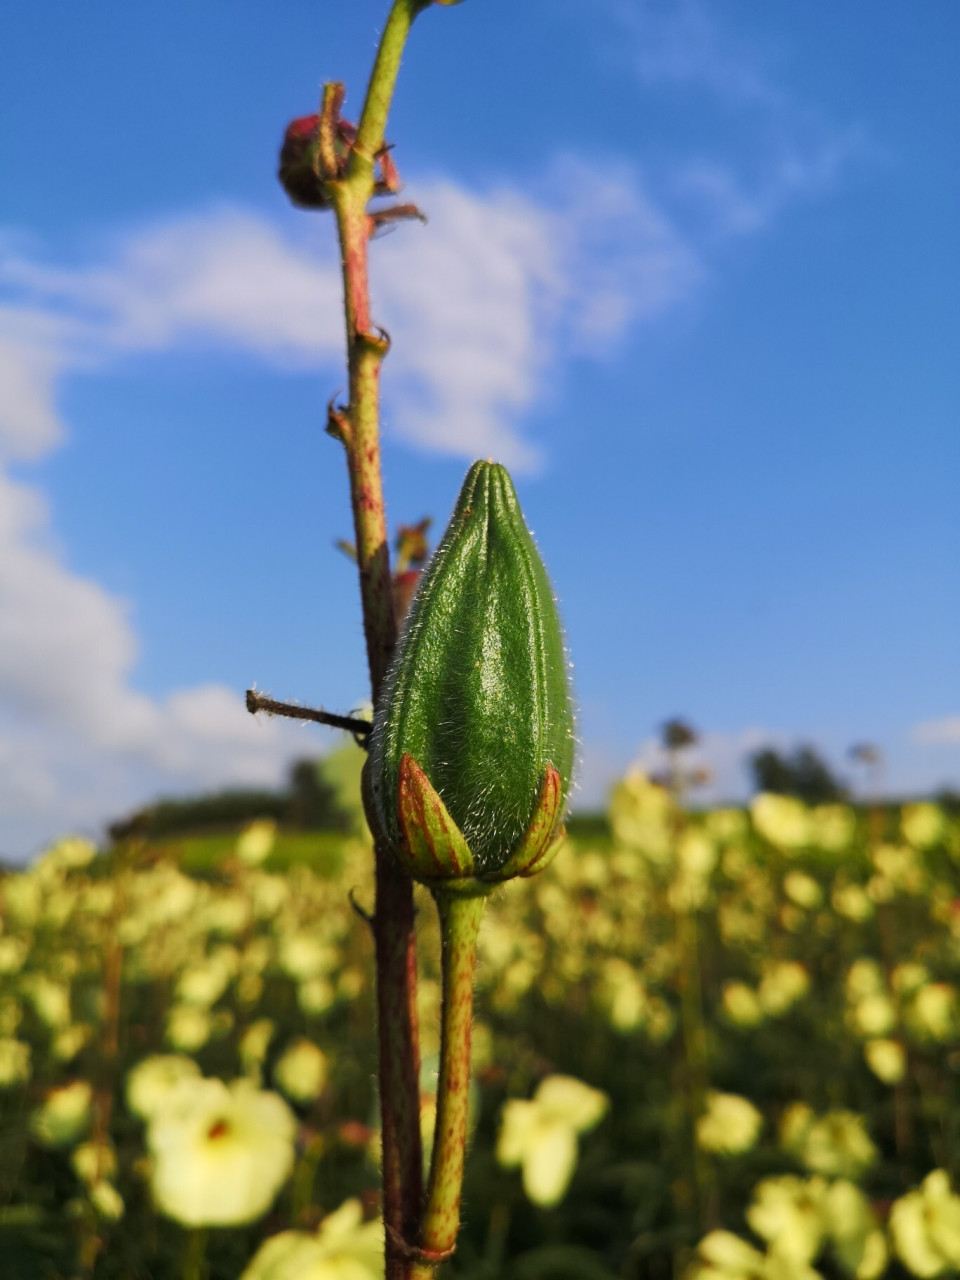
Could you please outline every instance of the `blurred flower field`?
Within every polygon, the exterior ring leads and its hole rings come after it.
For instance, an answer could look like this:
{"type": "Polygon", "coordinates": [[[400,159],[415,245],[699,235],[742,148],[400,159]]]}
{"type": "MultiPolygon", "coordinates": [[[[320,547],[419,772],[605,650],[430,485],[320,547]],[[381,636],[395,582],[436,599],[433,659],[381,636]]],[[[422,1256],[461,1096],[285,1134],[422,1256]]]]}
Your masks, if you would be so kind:
{"type": "MultiPolygon", "coordinates": [[[[957,1274],[960,1260],[960,822],[933,805],[807,808],[786,796],[759,795],[749,809],[684,814],[666,791],[638,774],[626,778],[613,795],[609,837],[570,840],[546,873],[496,892],[481,930],[473,1121],[460,1246],[443,1274],[482,1280],[671,1280],[772,1280],[957,1274]]],[[[217,856],[200,867],[180,849],[131,839],[102,854],[82,840],[63,840],[27,870],[0,879],[0,1277],[255,1280],[364,1280],[381,1274],[371,937],[361,913],[372,905],[371,851],[362,837],[319,837],[317,857],[299,835],[295,857],[269,823],[257,823],[217,844],[217,856]]],[[[437,1048],[438,947],[432,902],[421,898],[422,1127],[430,1132],[437,1048]]]]}

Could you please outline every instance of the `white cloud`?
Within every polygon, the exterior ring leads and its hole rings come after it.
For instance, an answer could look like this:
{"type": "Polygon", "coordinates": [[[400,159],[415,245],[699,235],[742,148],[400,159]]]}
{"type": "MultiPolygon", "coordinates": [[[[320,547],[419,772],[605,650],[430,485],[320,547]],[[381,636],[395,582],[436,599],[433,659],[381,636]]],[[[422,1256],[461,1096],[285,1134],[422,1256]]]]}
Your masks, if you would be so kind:
{"type": "Polygon", "coordinates": [[[851,159],[864,151],[863,140],[855,129],[811,145],[808,149],[781,146],[777,155],[766,163],[752,181],[745,180],[731,164],[704,160],[693,161],[678,168],[673,183],[677,196],[697,209],[705,234],[716,239],[759,232],[768,227],[795,201],[817,197],[832,186],[851,159]]]}
{"type": "MultiPolygon", "coordinates": [[[[570,164],[545,181],[541,200],[503,188],[480,194],[440,181],[422,184],[414,193],[432,218],[428,230],[410,226],[374,244],[376,315],[394,334],[387,379],[387,419],[397,434],[419,447],[464,456],[491,453],[516,466],[535,466],[539,453],[521,434],[522,419],[563,357],[602,353],[636,321],[652,317],[687,294],[698,278],[695,255],[629,172],[593,179],[595,200],[578,203],[570,164]]],[[[41,491],[0,470],[0,855],[21,854],[68,826],[95,831],[99,822],[159,792],[219,785],[276,783],[290,757],[312,748],[299,726],[250,718],[235,691],[211,684],[151,697],[136,688],[138,642],[129,605],[71,569],[53,537],[50,513],[41,491]]],[[[324,366],[341,373],[339,270],[329,223],[314,220],[296,236],[247,211],[216,209],[131,233],[90,264],[50,266],[8,238],[0,248],[0,462],[33,462],[52,451],[68,431],[58,411],[59,386],[67,376],[105,377],[133,353],[157,353],[200,345],[248,354],[274,366],[324,366]]]]}
{"type": "Polygon", "coordinates": [[[603,356],[636,322],[652,319],[690,294],[701,276],[695,252],[628,169],[603,175],[569,159],[554,166],[535,198],[502,187],[481,198],[449,183],[437,182],[410,190],[429,215],[429,226],[394,235],[375,245],[374,301],[395,340],[385,388],[397,432],[416,445],[467,458],[490,455],[517,469],[537,466],[540,452],[519,434],[522,416],[537,400],[549,375],[567,355],[603,356]]]}
{"type": "MultiPolygon", "coordinates": [[[[629,169],[599,173],[567,160],[545,179],[538,199],[504,186],[479,194],[442,180],[418,184],[407,193],[429,214],[429,227],[405,226],[379,238],[371,248],[374,314],[395,339],[384,379],[386,429],[422,449],[469,458],[487,453],[518,469],[537,466],[540,452],[522,436],[522,417],[538,399],[547,378],[566,354],[596,355],[639,320],[650,319],[688,294],[700,275],[694,251],[629,169]]],[[[201,342],[247,352],[276,365],[323,365],[342,375],[340,280],[331,221],[311,220],[310,234],[288,235],[255,215],[233,209],[216,209],[132,234],[97,265],[50,268],[9,249],[0,261],[0,283],[20,297],[20,308],[10,307],[11,331],[29,311],[39,332],[29,348],[21,337],[12,365],[25,371],[23,387],[13,389],[18,421],[0,427],[23,450],[31,438],[39,449],[55,440],[51,385],[67,368],[100,368],[134,351],[158,352],[201,342]]]]}
{"type": "Polygon", "coordinates": [[[159,791],[231,783],[260,784],[277,783],[290,756],[309,749],[293,727],[275,721],[253,722],[236,691],[212,685],[176,691],[164,698],[152,698],[136,690],[132,680],[138,648],[126,606],[94,582],[69,571],[50,542],[46,504],[35,490],[0,475],[0,815],[0,856],[23,855],[43,839],[75,825],[94,832],[99,822],[159,791]]]}
{"type": "MultiPolygon", "coordinates": [[[[653,320],[694,294],[705,273],[699,250],[631,168],[608,163],[597,169],[567,158],[524,193],[504,185],[478,193],[439,179],[416,184],[408,193],[429,214],[429,225],[400,227],[371,246],[374,314],[394,340],[384,377],[385,430],[421,449],[469,458],[487,453],[516,468],[535,468],[543,459],[536,443],[523,435],[524,420],[569,359],[606,359],[635,325],[653,320]]],[[[235,692],[209,685],[151,697],[136,688],[138,645],[130,606],[72,570],[51,535],[50,514],[40,491],[0,471],[0,852],[19,851],[67,825],[90,825],[164,789],[276,781],[290,756],[311,749],[295,726],[249,718],[235,692]]],[[[329,219],[274,224],[249,211],[219,208],[153,225],[108,244],[94,261],[52,266],[12,238],[0,239],[0,463],[37,461],[57,446],[68,430],[58,411],[59,388],[66,377],[106,377],[132,355],[182,349],[241,352],[270,366],[329,368],[332,390],[342,378],[339,268],[329,219]]]]}
{"type": "Polygon", "coordinates": [[[914,742],[925,745],[946,746],[954,746],[960,744],[960,715],[950,715],[939,719],[921,722],[913,726],[910,731],[910,737],[914,742]]]}

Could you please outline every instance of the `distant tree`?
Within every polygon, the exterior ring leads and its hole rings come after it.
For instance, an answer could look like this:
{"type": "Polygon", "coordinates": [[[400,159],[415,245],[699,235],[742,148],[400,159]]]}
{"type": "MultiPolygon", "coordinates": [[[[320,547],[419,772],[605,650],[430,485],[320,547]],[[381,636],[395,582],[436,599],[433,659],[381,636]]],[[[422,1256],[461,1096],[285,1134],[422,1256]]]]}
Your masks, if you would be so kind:
{"type": "Polygon", "coordinates": [[[232,789],[198,796],[162,799],[111,825],[108,829],[112,839],[119,840],[134,835],[150,838],[239,827],[257,818],[269,818],[290,829],[350,832],[354,825],[352,810],[345,797],[341,799],[337,779],[325,776],[325,760],[304,758],[291,765],[287,789],[283,790],[232,789]]]}
{"type": "Polygon", "coordinates": [[[349,817],[338,804],[334,788],[324,775],[324,763],[323,759],[305,758],[295,762],[290,769],[286,806],[282,818],[285,825],[306,830],[347,830],[350,824],[349,817]]]}
{"type": "Polygon", "coordinates": [[[686,721],[678,717],[663,722],[661,729],[662,742],[665,749],[672,752],[694,745],[699,741],[699,734],[695,728],[686,721]]]}
{"type": "Polygon", "coordinates": [[[794,796],[810,804],[832,802],[847,799],[848,789],[813,747],[801,744],[788,755],[771,748],[765,748],[750,755],[750,766],[756,790],[794,796]]]}

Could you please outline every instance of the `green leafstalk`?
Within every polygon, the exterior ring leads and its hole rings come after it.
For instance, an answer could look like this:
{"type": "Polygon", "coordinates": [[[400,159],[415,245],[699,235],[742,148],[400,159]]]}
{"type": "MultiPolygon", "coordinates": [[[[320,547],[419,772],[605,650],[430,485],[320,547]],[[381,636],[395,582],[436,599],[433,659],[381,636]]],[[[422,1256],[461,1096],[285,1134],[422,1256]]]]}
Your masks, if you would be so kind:
{"type": "Polygon", "coordinates": [[[440,1060],[436,1120],[427,1201],[420,1232],[420,1256],[411,1273],[410,1280],[429,1280],[436,1266],[454,1251],[459,1229],[459,1213],[466,1146],[471,1063],[470,1058],[476,940],[486,901],[486,892],[457,893],[438,888],[433,890],[439,914],[441,931],[442,1001],[440,1060]]]}

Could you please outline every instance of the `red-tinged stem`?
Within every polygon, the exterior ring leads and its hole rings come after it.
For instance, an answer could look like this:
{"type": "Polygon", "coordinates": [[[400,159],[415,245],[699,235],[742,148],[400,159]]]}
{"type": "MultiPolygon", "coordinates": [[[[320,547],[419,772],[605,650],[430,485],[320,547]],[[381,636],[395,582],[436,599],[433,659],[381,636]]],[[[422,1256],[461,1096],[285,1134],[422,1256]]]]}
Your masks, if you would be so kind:
{"type": "MultiPolygon", "coordinates": [[[[375,331],[371,320],[368,284],[368,244],[373,225],[366,208],[374,192],[376,158],[384,145],[385,126],[405,42],[415,15],[424,7],[423,0],[394,0],[379,46],[346,175],[328,185],[341,247],[349,377],[349,404],[336,417],[336,433],[344,443],[348,464],[366,645],[373,698],[377,698],[396,640],[379,441],[379,369],[389,345],[385,335],[375,331]]],[[[388,848],[376,847],[376,905],[373,925],[376,952],[380,1096],[383,1157],[383,1208],[386,1238],[386,1280],[410,1280],[413,1266],[409,1243],[416,1241],[423,1204],[422,1154],[419,1121],[419,1053],[416,1013],[416,953],[412,883],[388,848]]]]}
{"type": "MultiPolygon", "coordinates": [[[[416,949],[412,884],[389,849],[376,848],[376,904],[373,925],[376,953],[379,1061],[386,1266],[386,1280],[407,1280],[410,1264],[402,1245],[416,1236],[423,1199],[421,1141],[419,1123],[419,1051],[416,1020],[416,949]]],[[[348,463],[366,646],[374,701],[378,696],[396,639],[379,445],[379,371],[388,343],[371,332],[367,275],[368,223],[366,208],[373,184],[349,179],[335,187],[334,202],[342,253],[350,393],[340,428],[348,463]]]]}

